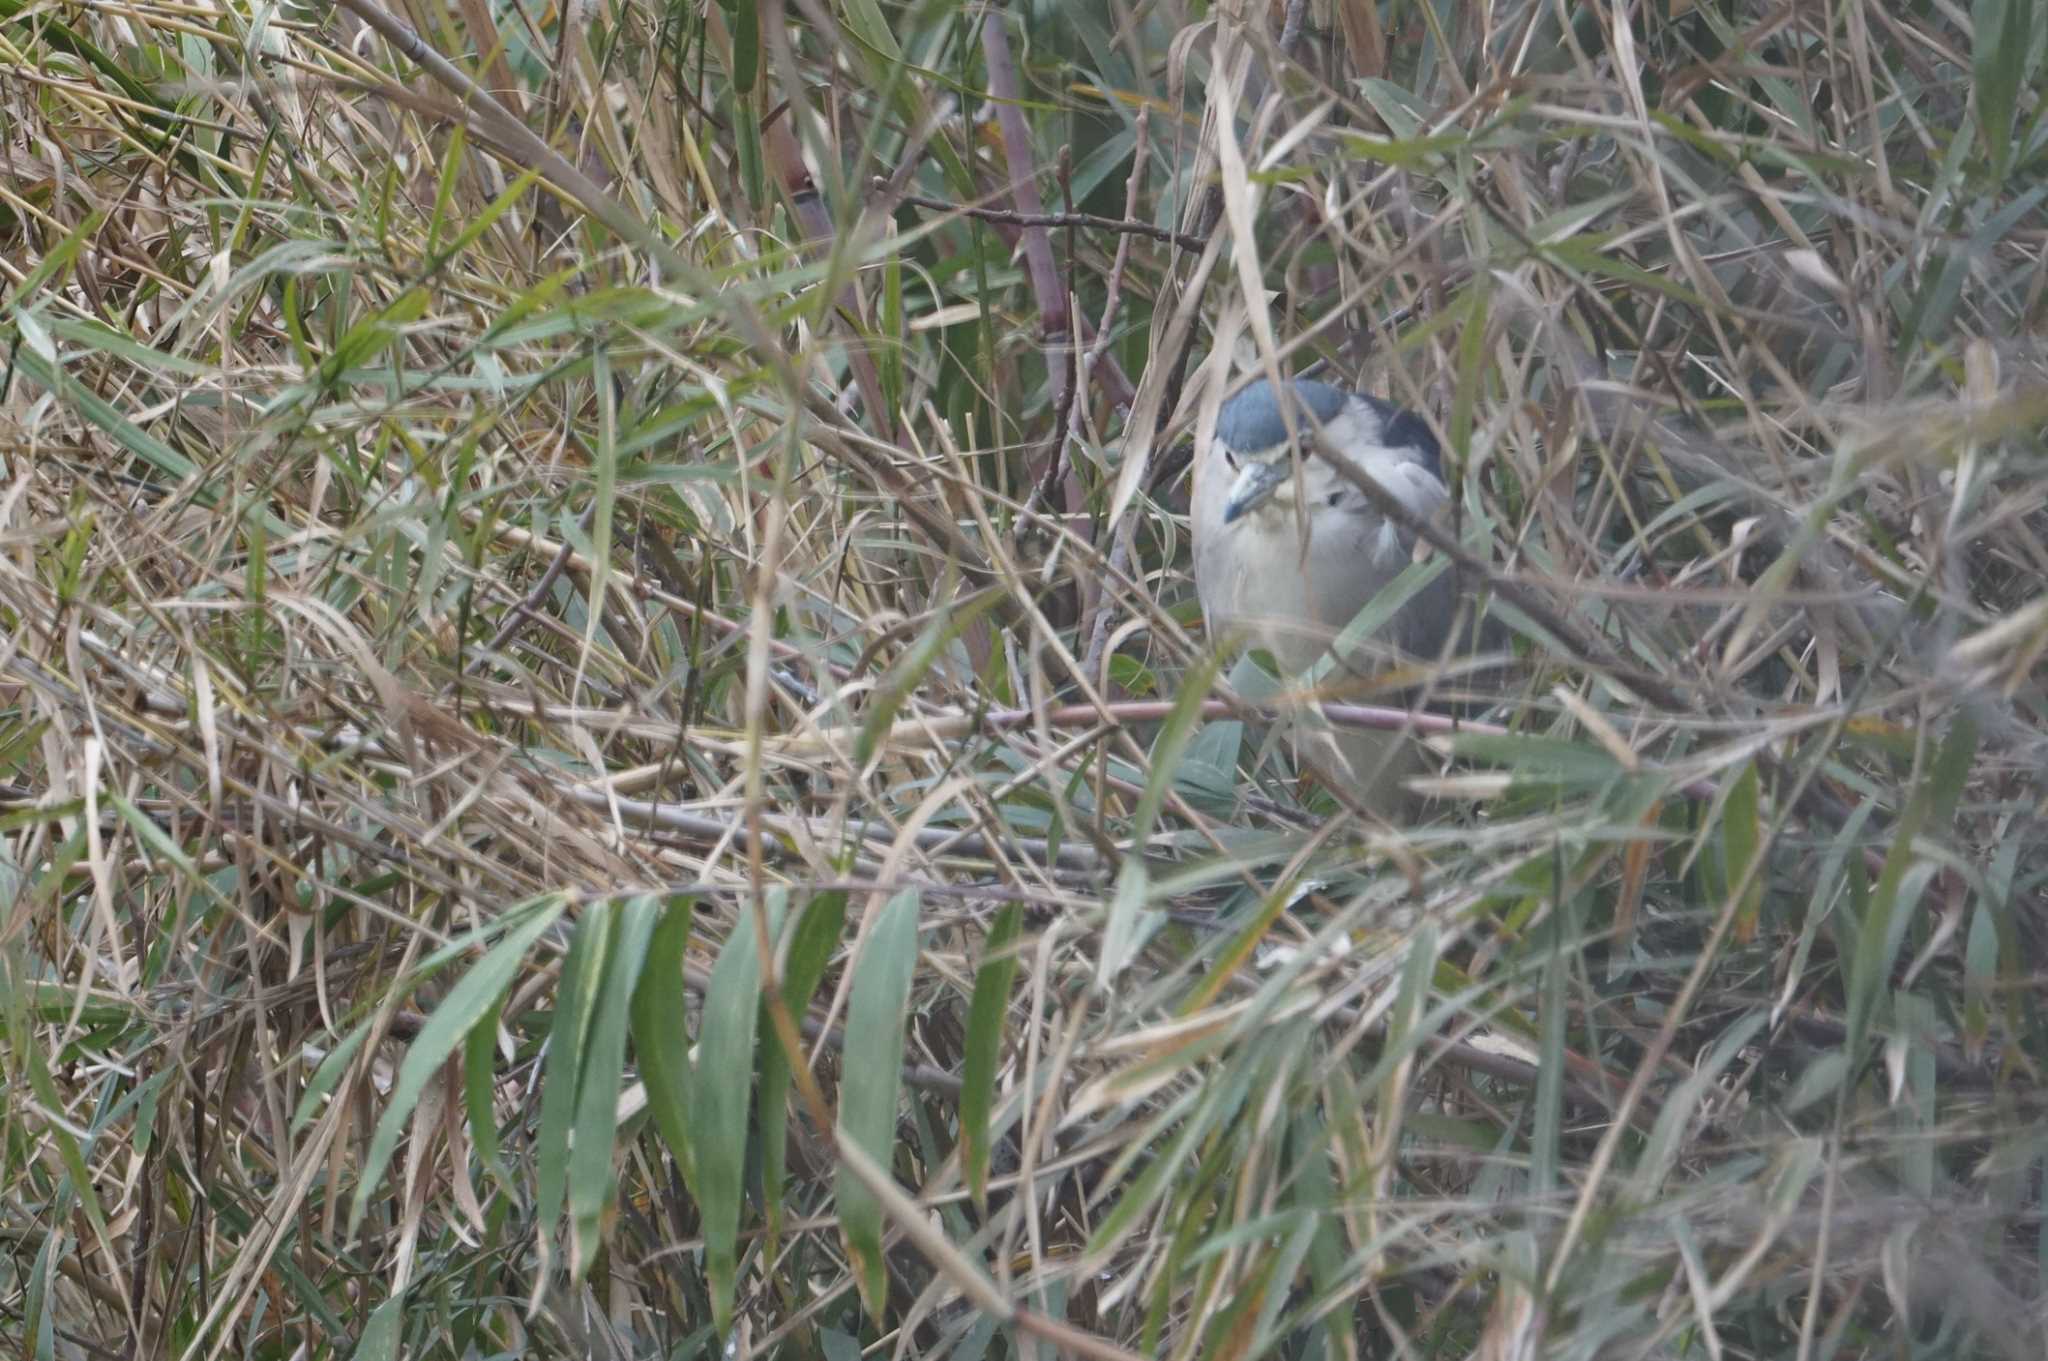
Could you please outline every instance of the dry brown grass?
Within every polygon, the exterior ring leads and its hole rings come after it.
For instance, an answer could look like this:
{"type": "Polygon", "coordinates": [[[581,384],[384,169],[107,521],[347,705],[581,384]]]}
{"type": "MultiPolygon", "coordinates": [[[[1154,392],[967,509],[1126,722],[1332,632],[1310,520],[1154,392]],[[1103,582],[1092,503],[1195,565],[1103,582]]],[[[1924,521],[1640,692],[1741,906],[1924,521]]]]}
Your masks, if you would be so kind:
{"type": "Polygon", "coordinates": [[[2043,470],[2043,38],[2036,5],[1456,4],[1185,6],[616,5],[559,16],[519,7],[0,4],[0,623],[0,902],[0,1336],[26,1356],[798,1355],[1371,1357],[2036,1356],[2042,1354],[2041,967],[2048,553],[2043,470]],[[1435,679],[1491,711],[1442,738],[1427,812],[1399,828],[1362,822],[1265,744],[1261,717],[1305,702],[1202,636],[1187,577],[1184,455],[1235,375],[1269,363],[1383,392],[1425,413],[1445,440],[1460,510],[1441,543],[1517,632],[1504,666],[1435,679]]]}

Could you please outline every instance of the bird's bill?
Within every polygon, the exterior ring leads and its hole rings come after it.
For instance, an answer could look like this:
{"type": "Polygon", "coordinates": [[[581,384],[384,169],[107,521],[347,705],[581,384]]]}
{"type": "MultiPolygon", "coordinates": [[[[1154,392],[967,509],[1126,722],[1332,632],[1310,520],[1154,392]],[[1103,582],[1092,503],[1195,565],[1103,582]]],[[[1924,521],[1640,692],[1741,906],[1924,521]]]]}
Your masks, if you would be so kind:
{"type": "Polygon", "coordinates": [[[1223,514],[1223,523],[1229,524],[1267,503],[1291,477],[1292,469],[1288,461],[1283,458],[1271,462],[1252,460],[1247,462],[1238,474],[1228,494],[1223,514]]]}

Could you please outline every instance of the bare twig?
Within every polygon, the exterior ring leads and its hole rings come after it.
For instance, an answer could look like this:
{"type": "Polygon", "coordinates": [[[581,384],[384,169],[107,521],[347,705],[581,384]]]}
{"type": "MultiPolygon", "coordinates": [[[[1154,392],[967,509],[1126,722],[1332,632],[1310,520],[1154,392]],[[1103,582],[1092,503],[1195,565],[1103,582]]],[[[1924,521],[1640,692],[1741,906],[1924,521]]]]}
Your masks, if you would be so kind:
{"type": "MultiPolygon", "coordinates": [[[[901,201],[923,208],[1014,227],[1081,228],[1113,232],[1125,237],[1141,236],[1172,245],[1181,250],[1199,253],[1205,243],[1201,238],[1138,220],[1128,214],[1121,219],[1083,212],[1033,213],[966,204],[957,204],[916,194],[904,194],[901,201]]],[[[887,181],[877,179],[876,186],[883,187],[887,181]]],[[[1143,119],[1148,115],[1142,110],[1138,118],[1143,119]]]]}

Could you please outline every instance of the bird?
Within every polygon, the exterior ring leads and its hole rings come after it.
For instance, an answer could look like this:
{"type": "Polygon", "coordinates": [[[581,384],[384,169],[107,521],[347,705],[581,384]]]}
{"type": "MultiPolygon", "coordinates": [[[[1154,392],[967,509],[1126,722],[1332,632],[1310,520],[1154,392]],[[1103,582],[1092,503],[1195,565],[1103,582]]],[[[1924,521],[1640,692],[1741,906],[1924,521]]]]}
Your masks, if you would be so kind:
{"type": "MultiPolygon", "coordinates": [[[[1262,376],[1222,405],[1209,446],[1197,452],[1191,510],[1195,585],[1209,636],[1264,648],[1289,680],[1303,679],[1365,608],[1415,560],[1415,536],[1390,520],[1364,492],[1310,450],[1313,444],[1343,458],[1421,520],[1434,520],[1450,502],[1439,445],[1421,416],[1382,400],[1312,379],[1293,378],[1278,386],[1262,376]],[[1294,441],[1282,411],[1283,399],[1293,405],[1294,441]]],[[[1369,676],[1401,660],[1435,662],[1460,635],[1458,574],[1444,569],[1407,599],[1366,638],[1347,642],[1336,662],[1350,675],[1369,676]]],[[[1409,805],[1403,783],[1419,761],[1413,745],[1397,733],[1349,729],[1297,745],[1315,768],[1336,778],[1364,806],[1390,819],[1409,805]]]]}

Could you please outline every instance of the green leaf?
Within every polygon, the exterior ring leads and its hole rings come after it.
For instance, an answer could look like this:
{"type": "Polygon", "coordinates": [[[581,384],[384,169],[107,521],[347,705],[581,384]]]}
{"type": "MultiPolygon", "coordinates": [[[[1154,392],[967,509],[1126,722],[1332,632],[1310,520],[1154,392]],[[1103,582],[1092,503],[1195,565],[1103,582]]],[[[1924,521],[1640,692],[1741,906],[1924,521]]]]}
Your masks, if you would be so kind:
{"type": "Polygon", "coordinates": [[[104,209],[86,214],[71,231],[44,251],[6,301],[8,311],[13,311],[32,299],[35,293],[69,267],[88,243],[96,236],[106,217],[104,209]]]}
{"type": "Polygon", "coordinates": [[[752,92],[758,76],[761,45],[759,17],[755,0],[740,0],[730,8],[734,19],[732,30],[733,64],[733,86],[736,93],[743,96],[752,92]]]}
{"type": "MultiPolygon", "coordinates": [[[[111,1261],[115,1252],[103,1207],[99,1199],[99,1184],[84,1161],[90,1136],[83,1140],[67,1120],[46,1117],[41,1128],[54,1146],[65,1172],[49,1210],[57,1222],[69,1221],[74,1204],[84,1212],[100,1250],[111,1261]]],[[[65,1104],[50,1070],[49,1057],[41,1046],[33,1043],[22,1046],[30,1089],[48,1116],[65,1110],[65,1104]]],[[[59,1236],[52,1232],[50,1242],[59,1236]]]]}
{"type": "Polygon", "coordinates": [[[27,1353],[36,1361],[54,1361],[54,1312],[48,1286],[57,1278],[57,1263],[69,1236],[62,1231],[52,1230],[45,1235],[30,1272],[22,1311],[23,1327],[21,1337],[34,1339],[33,1350],[27,1353]]]}
{"type": "Polygon", "coordinates": [[[1537,930],[1542,944],[1541,998],[1539,1012],[1540,1050],[1530,1144],[1530,1194],[1540,1199],[1555,1194],[1560,1180],[1560,1148],[1564,1138],[1563,1099],[1569,1003],[1566,986],[1571,952],[1566,930],[1567,920],[1565,903],[1553,902],[1550,914],[1537,930]]]}
{"type": "MultiPolygon", "coordinates": [[[[813,895],[797,923],[779,979],[783,998],[792,1015],[801,1017],[838,948],[843,930],[847,895],[841,890],[813,895]]],[[[757,1107],[762,1139],[764,1210],[771,1248],[780,1238],[783,1185],[786,1178],[788,1094],[792,1081],[792,1057],[777,1043],[763,1048],[757,1107]]]]}
{"type": "Polygon", "coordinates": [[[895,716],[934,664],[969,625],[1006,597],[1002,587],[991,587],[977,593],[958,608],[942,608],[891,672],[868,706],[868,716],[855,742],[854,767],[864,768],[893,722],[895,716]]]}
{"type": "Polygon", "coordinates": [[[1516,776],[1516,785],[1557,786],[1569,788],[1598,788],[1613,782],[1622,772],[1620,765],[1606,749],[1590,743],[1524,734],[1496,734],[1465,732],[1452,737],[1453,752],[1461,758],[1508,767],[1516,776]]]}
{"type": "MultiPolygon", "coordinates": [[[[26,345],[14,355],[14,362],[33,380],[56,395],[128,453],[181,482],[198,478],[198,469],[180,453],[131,422],[112,405],[84,385],[76,382],[60,367],[54,366],[26,345]]],[[[218,497],[202,487],[198,495],[202,505],[218,505],[218,497]]],[[[288,526],[280,532],[291,533],[288,526]]]]}
{"type": "Polygon", "coordinates": [[[1412,562],[1384,587],[1344,626],[1312,669],[1310,679],[1317,684],[1333,674],[1340,678],[1349,671],[1343,658],[1353,655],[1358,647],[1376,635],[1399,610],[1452,565],[1446,554],[1434,553],[1423,562],[1412,562]]]}
{"type": "Polygon", "coordinates": [[[469,1032],[464,1045],[464,1096],[472,1138],[479,1160],[501,1187],[511,1191],[513,1183],[500,1155],[500,1137],[495,1106],[495,1041],[503,998],[494,1001],[469,1032]]]}
{"type": "Polygon", "coordinates": [[[664,903],[648,944],[646,960],[633,989],[632,1034],[635,1053],[655,1124],[687,1183],[695,1185],[690,1140],[688,1038],[684,1020],[683,967],[692,921],[693,899],[680,895],[664,903]]]}
{"type": "Polygon", "coordinates": [[[1850,1056],[1842,1047],[1821,1052],[1808,1065],[1784,1100],[1784,1110],[1788,1113],[1795,1113],[1836,1092],[1850,1071],[1850,1056]]]}
{"type": "Polygon", "coordinates": [[[977,974],[966,1033],[960,1113],[960,1136],[966,1180],[977,1205],[986,1209],[986,1186],[991,1150],[990,1121],[996,1072],[1001,1051],[1010,995],[1018,965],[1014,950],[1022,919],[1022,905],[1013,901],[1000,911],[988,935],[977,974]]]}
{"type": "Polygon", "coordinates": [[[623,907],[603,970],[579,1087],[568,1173],[568,1201],[573,1233],[572,1277],[580,1280],[590,1266],[601,1238],[602,1221],[614,1194],[614,1155],[630,1010],[659,910],[658,900],[639,896],[623,907]]]}
{"type": "MultiPolygon", "coordinates": [[[[1089,1259],[1100,1259],[1144,1216],[1156,1210],[1160,1198],[1174,1178],[1182,1173],[1202,1141],[1241,1111],[1259,1056],[1254,1044],[1235,1062],[1224,1066],[1220,1077],[1186,1099],[1200,1104],[1191,1116],[1175,1102],[1139,1129],[1129,1148],[1157,1152],[1147,1159],[1143,1170],[1127,1185],[1114,1208],[1097,1219],[1083,1252],[1089,1259]]],[[[1121,1167],[1113,1167],[1100,1184],[1120,1185],[1121,1167]]]]}
{"type": "Polygon", "coordinates": [[[1192,737],[1222,662],[1221,656],[1210,656],[1184,674],[1181,692],[1153,745],[1149,777],[1134,814],[1132,830],[1134,845],[1141,847],[1150,837],[1159,812],[1171,790],[1175,771],[1192,737]]]}
{"type": "Polygon", "coordinates": [[[1469,466],[1470,442],[1478,400],[1490,366],[1487,361],[1487,337],[1491,330],[1486,320],[1491,281],[1490,272],[1478,271],[1457,305],[1465,309],[1466,317],[1459,343],[1459,367],[1448,427],[1451,448],[1458,456],[1460,466],[1469,466]]]}
{"type": "MultiPolygon", "coordinates": [[[[1122,861],[1107,914],[1097,961],[1096,987],[1106,991],[1164,923],[1164,914],[1145,910],[1153,896],[1147,867],[1139,855],[1133,854],[1122,861]]],[[[1162,768],[1155,763],[1153,777],[1158,778],[1162,768]]]]}
{"type": "Polygon", "coordinates": [[[385,1299],[373,1310],[359,1337],[356,1347],[352,1354],[352,1361],[395,1361],[400,1353],[405,1296],[400,1294],[385,1299]]]}
{"type": "MultiPolygon", "coordinates": [[[[1730,788],[1722,819],[1725,874],[1729,892],[1742,885],[1762,841],[1759,778],[1755,762],[1747,762],[1730,788]]],[[[1754,938],[1763,892],[1764,876],[1760,871],[1749,876],[1742,902],[1735,910],[1734,933],[1736,941],[1746,943],[1754,938]]]]}
{"type": "Polygon", "coordinates": [[[693,1187],[701,1209],[705,1248],[705,1272],[713,1306],[714,1324],[721,1336],[730,1331],[737,1273],[737,1240],[744,1181],[748,1120],[754,1073],[754,1048],[760,1004],[760,978],[755,923],[742,911],[716,961],[704,1001],[692,1084],[692,1141],[698,1177],[693,1187]]]}
{"type": "Polygon", "coordinates": [[[1396,82],[1376,77],[1367,77],[1357,81],[1358,89],[1393,137],[1403,139],[1415,138],[1430,117],[1430,112],[1411,90],[1396,82]]]}
{"type": "MultiPolygon", "coordinates": [[[[1315,1229],[1307,1260],[1308,1276],[1318,1296],[1345,1301],[1325,1314],[1322,1322],[1327,1336],[1325,1355],[1342,1355],[1346,1339],[1354,1335],[1356,1323],[1350,1287],[1357,1277],[1344,1271],[1344,1220],[1336,1211],[1340,1201],[1329,1152],[1331,1135],[1314,1112],[1299,1113],[1290,1126],[1289,1164],[1300,1169],[1289,1198],[1294,1206],[1311,1214],[1315,1229]]],[[[1327,1110],[1334,1092],[1326,1090],[1323,1102],[1327,1110]]],[[[1342,1087],[1342,1079],[1333,1075],[1332,1087],[1342,1087]]]]}
{"type": "Polygon", "coordinates": [[[334,1088],[370,1033],[372,1022],[365,1020],[357,1026],[326,1054],[309,1079],[294,1112],[291,1128],[294,1135],[300,1133],[315,1111],[334,1088]]]}
{"type": "Polygon", "coordinates": [[[1872,1024],[1876,1003],[1886,984],[1913,909],[1937,867],[1918,858],[1912,844],[1931,824],[1946,824],[1953,814],[1976,751],[1977,729],[1967,712],[1958,712],[1942,746],[1891,833],[1892,845],[1860,922],[1849,972],[1844,1052],[1858,1056],[1872,1024]]]}
{"type": "MultiPolygon", "coordinates": [[[[839,1131],[885,1170],[891,1167],[904,1051],[904,1028],[911,983],[918,953],[917,929],[922,894],[913,888],[899,893],[883,907],[856,962],[846,1028],[849,1056],[857,1052],[860,1059],[845,1066],[839,1104],[839,1131]]],[[[887,1295],[887,1273],[882,1251],[883,1215],[881,1205],[859,1180],[843,1169],[837,1179],[837,1201],[842,1233],[862,1297],[871,1317],[881,1320],[887,1295]]]]}
{"type": "Polygon", "coordinates": [[[548,1260],[552,1240],[567,1192],[572,1137],[578,1106],[577,1095],[585,1073],[586,1049],[616,915],[611,899],[599,899],[585,905],[561,971],[552,1026],[547,1044],[536,1155],[535,1217],[543,1262],[548,1260]]]}
{"type": "Polygon", "coordinates": [[[1977,0],[1972,9],[1975,104],[1978,131],[1995,180],[2003,179],[2011,162],[2019,91],[2033,43],[2033,0],[1977,0]]]}
{"type": "Polygon", "coordinates": [[[508,914],[504,922],[489,924],[465,943],[502,931],[504,936],[458,981],[428,1019],[401,1062],[384,1111],[375,1128],[352,1201],[349,1224],[351,1234],[359,1227],[370,1193],[378,1183],[400,1135],[430,1079],[480,1020],[492,1013],[523,963],[527,952],[554,923],[568,904],[566,897],[553,893],[508,914]]]}

